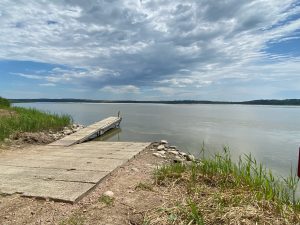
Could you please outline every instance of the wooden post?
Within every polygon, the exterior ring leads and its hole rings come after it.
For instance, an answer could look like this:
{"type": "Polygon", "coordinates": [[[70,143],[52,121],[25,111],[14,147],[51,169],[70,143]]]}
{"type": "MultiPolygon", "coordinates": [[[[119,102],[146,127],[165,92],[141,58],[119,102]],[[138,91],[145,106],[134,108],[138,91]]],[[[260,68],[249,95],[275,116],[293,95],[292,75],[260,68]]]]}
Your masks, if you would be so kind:
{"type": "Polygon", "coordinates": [[[300,148],[299,146],[298,160],[298,176],[300,179],[300,148]]]}

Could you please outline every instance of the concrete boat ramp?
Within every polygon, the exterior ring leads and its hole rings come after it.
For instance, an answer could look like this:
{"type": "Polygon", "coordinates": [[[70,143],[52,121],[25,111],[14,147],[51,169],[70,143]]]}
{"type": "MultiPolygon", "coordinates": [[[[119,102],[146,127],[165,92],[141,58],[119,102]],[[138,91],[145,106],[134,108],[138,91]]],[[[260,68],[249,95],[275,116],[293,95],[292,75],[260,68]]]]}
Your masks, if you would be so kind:
{"type": "Polygon", "coordinates": [[[151,143],[123,142],[88,142],[76,144],[88,139],[93,135],[99,135],[105,132],[110,127],[112,128],[121,121],[110,118],[92,125],[83,129],[88,132],[79,131],[63,139],[46,146],[38,146],[21,151],[15,152],[8,152],[1,155],[0,162],[0,193],[5,194],[12,194],[16,193],[26,197],[33,197],[53,200],[73,203],[81,199],[87,193],[91,190],[106,176],[147,147],[151,143]]]}

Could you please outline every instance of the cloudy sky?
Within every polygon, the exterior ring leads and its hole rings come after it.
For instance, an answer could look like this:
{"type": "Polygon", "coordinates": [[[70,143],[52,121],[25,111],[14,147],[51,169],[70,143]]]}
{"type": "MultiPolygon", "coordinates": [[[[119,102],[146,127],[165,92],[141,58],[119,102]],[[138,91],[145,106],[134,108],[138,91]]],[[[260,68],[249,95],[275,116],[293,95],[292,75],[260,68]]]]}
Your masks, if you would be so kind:
{"type": "Polygon", "coordinates": [[[300,98],[300,0],[189,0],[52,0],[0,0],[0,95],[10,98],[66,98],[120,99],[155,100],[184,99],[215,100],[245,100],[266,98],[300,98]]]}

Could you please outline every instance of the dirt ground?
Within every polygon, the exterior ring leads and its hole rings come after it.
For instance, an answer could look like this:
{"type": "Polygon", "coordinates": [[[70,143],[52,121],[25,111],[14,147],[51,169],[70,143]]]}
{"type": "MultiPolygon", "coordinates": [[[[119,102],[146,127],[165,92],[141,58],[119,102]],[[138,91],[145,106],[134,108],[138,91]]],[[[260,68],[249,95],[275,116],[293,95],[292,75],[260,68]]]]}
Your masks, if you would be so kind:
{"type": "Polygon", "coordinates": [[[154,208],[161,206],[163,202],[163,197],[160,191],[156,187],[152,185],[153,181],[153,172],[156,167],[166,162],[166,159],[158,158],[152,155],[150,148],[145,150],[121,167],[114,171],[107,177],[93,190],[76,204],[71,204],[27,198],[23,198],[17,195],[7,196],[0,196],[0,224],[4,225],[33,224],[72,224],[77,225],[81,224],[118,225],[125,224],[143,225],[143,218],[146,212],[154,208]],[[112,191],[114,194],[112,203],[104,203],[101,199],[102,194],[107,191],[112,191]]]}

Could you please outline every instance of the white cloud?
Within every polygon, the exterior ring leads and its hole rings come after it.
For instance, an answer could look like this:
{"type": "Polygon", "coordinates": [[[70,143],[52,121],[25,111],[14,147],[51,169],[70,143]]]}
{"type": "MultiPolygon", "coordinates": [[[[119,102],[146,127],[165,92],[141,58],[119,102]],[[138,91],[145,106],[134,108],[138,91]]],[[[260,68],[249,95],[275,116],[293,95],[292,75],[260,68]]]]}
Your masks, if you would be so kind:
{"type": "Polygon", "coordinates": [[[159,91],[173,95],[180,89],[187,90],[191,88],[205,88],[220,83],[227,79],[252,80],[275,79],[292,79],[298,74],[300,58],[286,54],[277,54],[268,52],[268,44],[292,40],[299,38],[300,19],[292,19],[300,13],[300,7],[296,0],[240,0],[218,1],[196,0],[191,1],[179,0],[133,0],[115,1],[71,0],[43,2],[30,0],[24,1],[1,0],[0,5],[0,60],[23,60],[56,64],[58,67],[44,73],[36,71],[16,74],[29,79],[39,79],[47,83],[70,83],[86,88],[100,89],[112,92],[116,91],[115,87],[119,87],[118,93],[137,93],[146,86],[155,87],[159,83],[159,91]]]}
{"type": "Polygon", "coordinates": [[[166,95],[170,95],[168,96],[173,95],[176,93],[176,89],[175,88],[165,87],[157,87],[153,88],[154,91],[158,91],[163,94],[166,95]]]}
{"type": "Polygon", "coordinates": [[[117,86],[106,86],[100,89],[100,91],[105,92],[109,92],[115,94],[138,94],[140,93],[140,89],[137,87],[133,85],[121,85],[117,86]]]}
{"type": "Polygon", "coordinates": [[[43,84],[39,84],[39,86],[52,87],[56,86],[56,84],[52,83],[41,83],[43,84]]]}

